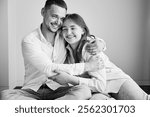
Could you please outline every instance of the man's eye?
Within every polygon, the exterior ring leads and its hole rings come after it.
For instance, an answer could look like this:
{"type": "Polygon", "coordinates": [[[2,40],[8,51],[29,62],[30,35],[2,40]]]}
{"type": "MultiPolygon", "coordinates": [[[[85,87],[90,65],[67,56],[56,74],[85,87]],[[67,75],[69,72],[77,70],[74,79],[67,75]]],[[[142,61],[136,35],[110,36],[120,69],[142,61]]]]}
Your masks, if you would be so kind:
{"type": "Polygon", "coordinates": [[[68,30],[66,28],[62,28],[63,31],[68,30]]]}
{"type": "Polygon", "coordinates": [[[58,17],[54,16],[52,18],[56,19],[58,17]]]}
{"type": "Polygon", "coordinates": [[[57,19],[57,16],[52,16],[53,19],[57,19]]]}

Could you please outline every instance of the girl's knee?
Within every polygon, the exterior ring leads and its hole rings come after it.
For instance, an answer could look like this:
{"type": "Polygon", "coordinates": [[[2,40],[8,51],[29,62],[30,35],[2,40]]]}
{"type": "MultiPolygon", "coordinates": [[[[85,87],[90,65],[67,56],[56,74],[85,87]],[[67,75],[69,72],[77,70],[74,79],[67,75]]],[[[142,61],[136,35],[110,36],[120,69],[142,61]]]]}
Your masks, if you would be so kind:
{"type": "Polygon", "coordinates": [[[109,96],[111,95],[108,95],[100,93],[96,93],[95,95],[94,93],[90,99],[91,100],[116,100],[113,98],[109,96]]]}
{"type": "Polygon", "coordinates": [[[84,98],[85,96],[85,99],[87,99],[91,98],[92,95],[91,90],[88,86],[84,85],[81,85],[81,93],[84,98]]]}
{"type": "Polygon", "coordinates": [[[89,87],[85,85],[78,85],[74,87],[73,87],[71,91],[71,95],[72,93],[76,98],[78,100],[86,100],[90,98],[91,98],[91,91],[89,87]]]}

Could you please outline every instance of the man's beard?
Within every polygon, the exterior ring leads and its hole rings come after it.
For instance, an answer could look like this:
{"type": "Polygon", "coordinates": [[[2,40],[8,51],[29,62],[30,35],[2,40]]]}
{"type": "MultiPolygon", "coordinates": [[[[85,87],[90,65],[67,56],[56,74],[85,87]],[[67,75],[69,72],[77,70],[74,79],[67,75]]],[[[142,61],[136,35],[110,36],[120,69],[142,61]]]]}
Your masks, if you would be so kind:
{"type": "Polygon", "coordinates": [[[58,25],[56,29],[55,27],[54,29],[53,24],[49,24],[51,25],[47,26],[47,28],[50,32],[55,33],[59,30],[60,26],[58,25]]]}

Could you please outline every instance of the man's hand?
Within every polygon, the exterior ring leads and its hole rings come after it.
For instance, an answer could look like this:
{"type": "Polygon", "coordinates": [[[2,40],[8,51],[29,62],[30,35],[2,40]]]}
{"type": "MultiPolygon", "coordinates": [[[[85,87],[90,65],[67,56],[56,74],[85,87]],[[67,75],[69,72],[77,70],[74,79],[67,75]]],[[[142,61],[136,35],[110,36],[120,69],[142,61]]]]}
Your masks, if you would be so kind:
{"type": "Polygon", "coordinates": [[[91,56],[87,62],[85,62],[85,71],[89,71],[90,72],[99,70],[103,68],[104,68],[104,61],[97,55],[93,55],[95,56],[91,56]]]}
{"type": "Polygon", "coordinates": [[[98,39],[92,39],[89,43],[89,45],[88,43],[86,47],[87,53],[88,51],[91,55],[95,55],[100,52],[104,51],[105,45],[106,44],[102,41],[98,39]]]}

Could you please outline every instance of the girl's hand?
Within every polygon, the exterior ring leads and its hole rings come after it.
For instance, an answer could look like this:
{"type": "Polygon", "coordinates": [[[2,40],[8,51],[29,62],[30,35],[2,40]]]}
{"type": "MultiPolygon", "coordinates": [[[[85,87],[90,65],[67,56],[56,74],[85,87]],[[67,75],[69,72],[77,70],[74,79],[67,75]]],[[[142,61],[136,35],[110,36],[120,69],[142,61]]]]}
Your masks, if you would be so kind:
{"type": "Polygon", "coordinates": [[[52,77],[52,79],[58,83],[62,85],[68,85],[69,81],[69,79],[70,75],[68,73],[61,71],[54,71],[58,74],[52,77]]]}

